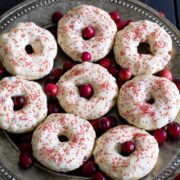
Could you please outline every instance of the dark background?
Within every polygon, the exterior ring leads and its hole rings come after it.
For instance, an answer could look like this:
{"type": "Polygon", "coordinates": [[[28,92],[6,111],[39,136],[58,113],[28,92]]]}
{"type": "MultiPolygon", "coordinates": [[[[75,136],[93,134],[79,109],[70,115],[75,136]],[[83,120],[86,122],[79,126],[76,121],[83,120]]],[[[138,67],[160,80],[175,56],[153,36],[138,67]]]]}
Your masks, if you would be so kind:
{"type": "MultiPolygon", "coordinates": [[[[165,16],[175,25],[180,29],[180,0],[140,0],[140,1],[145,3],[160,12],[160,11],[164,12],[165,16]]],[[[0,15],[2,14],[9,9],[19,3],[24,1],[26,0],[0,0],[0,15]]]]}

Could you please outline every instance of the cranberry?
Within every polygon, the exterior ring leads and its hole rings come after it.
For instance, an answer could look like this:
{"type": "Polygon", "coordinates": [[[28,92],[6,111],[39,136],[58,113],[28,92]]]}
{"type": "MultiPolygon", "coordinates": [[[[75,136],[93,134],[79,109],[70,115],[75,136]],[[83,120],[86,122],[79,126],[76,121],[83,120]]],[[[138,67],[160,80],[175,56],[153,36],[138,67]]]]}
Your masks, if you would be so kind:
{"type": "Polygon", "coordinates": [[[166,141],[167,137],[167,135],[166,131],[162,128],[160,129],[158,129],[153,132],[153,135],[156,140],[157,140],[158,144],[162,144],[166,141]]]}
{"type": "Polygon", "coordinates": [[[89,39],[95,36],[95,29],[93,27],[89,26],[90,27],[87,27],[82,30],[82,34],[85,39],[89,39]]]}
{"type": "Polygon", "coordinates": [[[99,119],[94,119],[96,120],[91,120],[90,122],[94,129],[96,133],[100,132],[101,130],[99,126],[99,119]]]}
{"type": "Polygon", "coordinates": [[[81,169],[81,171],[84,176],[93,176],[97,169],[97,167],[95,163],[96,162],[90,161],[86,161],[88,162],[85,162],[81,169]]]}
{"type": "Polygon", "coordinates": [[[59,113],[61,110],[59,103],[55,102],[57,103],[52,103],[48,104],[48,112],[49,114],[54,113],[59,113]]]}
{"type": "Polygon", "coordinates": [[[120,20],[120,16],[119,12],[115,11],[113,12],[111,12],[110,15],[113,20],[113,21],[118,22],[120,20]]]}
{"type": "Polygon", "coordinates": [[[180,180],[180,173],[176,175],[175,180],[180,180]]]}
{"type": "Polygon", "coordinates": [[[161,17],[165,17],[165,13],[162,11],[159,12],[159,13],[161,17]]]}
{"type": "Polygon", "coordinates": [[[173,123],[171,123],[167,125],[167,133],[170,137],[174,139],[178,139],[180,136],[180,124],[179,124],[175,122],[173,123]]]}
{"type": "Polygon", "coordinates": [[[28,168],[32,165],[33,161],[33,157],[31,153],[27,152],[22,152],[19,157],[19,162],[21,167],[26,168],[28,168]]]}
{"type": "Polygon", "coordinates": [[[125,22],[125,26],[127,26],[132,22],[134,21],[131,19],[130,19],[125,22]]]}
{"type": "Polygon", "coordinates": [[[158,73],[158,76],[166,78],[170,80],[171,82],[173,78],[172,75],[172,74],[169,70],[165,68],[166,69],[164,69],[158,73]]]}
{"type": "Polygon", "coordinates": [[[106,131],[112,127],[112,119],[111,119],[107,117],[103,117],[99,119],[99,126],[101,130],[105,132],[106,131]]]}
{"type": "Polygon", "coordinates": [[[125,22],[123,21],[118,21],[116,24],[118,30],[122,30],[125,26],[125,22]]]}
{"type": "Polygon", "coordinates": [[[59,80],[59,79],[64,73],[63,69],[54,69],[51,73],[52,78],[57,81],[59,80]]]}
{"type": "Polygon", "coordinates": [[[18,110],[22,108],[24,106],[25,102],[25,98],[22,96],[14,96],[16,97],[12,97],[12,98],[14,105],[14,110],[18,110]]]}
{"type": "Polygon", "coordinates": [[[0,67],[0,76],[1,78],[4,74],[5,70],[3,67],[0,67]]]}
{"type": "Polygon", "coordinates": [[[179,90],[180,92],[180,79],[176,79],[175,81],[174,79],[174,82],[179,90]]]}
{"type": "Polygon", "coordinates": [[[101,172],[96,172],[95,175],[94,175],[92,180],[107,180],[107,178],[105,174],[101,172]]]}
{"type": "Polygon", "coordinates": [[[53,13],[52,16],[52,20],[54,23],[58,23],[58,22],[63,16],[61,12],[57,11],[53,13]]]}
{"type": "Polygon", "coordinates": [[[111,59],[107,58],[104,58],[100,60],[99,63],[99,64],[105,68],[107,68],[111,66],[112,64],[112,63],[111,59]]]}
{"type": "Polygon", "coordinates": [[[45,93],[49,96],[55,96],[57,93],[58,89],[56,85],[51,83],[47,83],[49,84],[46,84],[45,89],[45,93]]]}
{"type": "Polygon", "coordinates": [[[63,66],[63,70],[65,71],[70,70],[73,66],[77,65],[73,62],[65,62],[63,66]]]}
{"type": "Polygon", "coordinates": [[[117,67],[113,66],[110,66],[108,69],[109,73],[113,75],[111,76],[117,77],[119,72],[117,67]]]}
{"type": "Polygon", "coordinates": [[[114,127],[118,124],[118,122],[116,118],[113,116],[109,116],[111,117],[107,117],[111,120],[111,126],[114,127]]]}
{"type": "Polygon", "coordinates": [[[82,55],[81,59],[83,60],[81,61],[90,61],[91,59],[91,54],[88,52],[83,52],[82,55]]]}
{"type": "Polygon", "coordinates": [[[119,90],[121,88],[124,83],[124,81],[118,80],[116,82],[118,86],[119,90]]]}
{"type": "Polygon", "coordinates": [[[122,155],[128,156],[129,155],[135,150],[135,146],[133,142],[131,141],[128,141],[124,142],[121,146],[121,151],[122,155]]]}
{"type": "Polygon", "coordinates": [[[21,152],[31,152],[32,150],[31,143],[29,142],[25,142],[21,144],[20,144],[19,148],[21,152]]]}
{"type": "Polygon", "coordinates": [[[93,94],[93,89],[91,85],[89,84],[84,84],[80,86],[79,85],[79,90],[80,96],[86,98],[90,98],[93,94]]]}
{"type": "Polygon", "coordinates": [[[131,77],[131,71],[128,69],[121,69],[119,73],[119,76],[120,80],[125,81],[129,80],[131,77]]]}

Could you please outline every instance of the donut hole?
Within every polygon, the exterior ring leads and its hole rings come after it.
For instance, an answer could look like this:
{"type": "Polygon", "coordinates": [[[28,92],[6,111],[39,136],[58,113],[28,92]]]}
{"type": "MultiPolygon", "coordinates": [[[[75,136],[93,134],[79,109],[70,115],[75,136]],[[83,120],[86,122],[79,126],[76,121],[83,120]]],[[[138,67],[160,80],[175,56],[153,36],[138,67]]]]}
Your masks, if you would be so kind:
{"type": "Polygon", "coordinates": [[[151,54],[152,55],[151,49],[149,44],[146,42],[142,42],[138,45],[137,49],[139,54],[151,54]]]}
{"type": "Polygon", "coordinates": [[[25,50],[27,54],[33,54],[34,52],[33,47],[29,44],[25,46],[25,50]]]}
{"type": "Polygon", "coordinates": [[[151,99],[146,100],[146,103],[150,104],[154,104],[155,103],[155,99],[153,98],[149,98],[151,99]]]}
{"type": "Polygon", "coordinates": [[[61,142],[68,142],[69,140],[70,139],[66,136],[64,135],[58,135],[58,140],[61,142]]]}
{"type": "Polygon", "coordinates": [[[24,107],[25,103],[25,99],[26,100],[24,96],[14,96],[13,95],[12,100],[14,104],[14,109],[13,107],[14,111],[16,111],[20,110],[24,107]]]}

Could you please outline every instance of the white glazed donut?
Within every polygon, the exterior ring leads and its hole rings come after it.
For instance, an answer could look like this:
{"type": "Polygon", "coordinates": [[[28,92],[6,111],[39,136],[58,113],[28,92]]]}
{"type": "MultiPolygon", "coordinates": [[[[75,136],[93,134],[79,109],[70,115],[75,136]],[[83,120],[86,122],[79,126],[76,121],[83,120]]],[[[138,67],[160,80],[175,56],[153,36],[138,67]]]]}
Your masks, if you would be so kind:
{"type": "Polygon", "coordinates": [[[118,94],[118,89],[115,78],[104,68],[100,65],[89,62],[85,62],[75,66],[67,72],[62,76],[57,84],[58,86],[58,90],[57,97],[62,107],[66,112],[71,113],[85,119],[89,120],[98,118],[104,115],[112,108],[116,101],[116,98],[118,94]],[[79,93],[78,86],[86,83],[89,83],[93,88],[94,93],[92,97],[88,99],[81,97],[79,93]]]}
{"type": "Polygon", "coordinates": [[[65,172],[74,170],[81,166],[85,160],[86,160],[91,156],[94,145],[95,139],[95,132],[93,128],[89,122],[85,120],[71,114],[67,114],[63,113],[59,114],[55,113],[48,116],[46,120],[35,130],[33,134],[32,141],[33,156],[42,164],[52,170],[61,172],[65,172]],[[58,137],[63,135],[67,137],[69,141],[60,141],[58,137]]]}
{"type": "Polygon", "coordinates": [[[94,151],[93,152],[94,158],[100,169],[113,179],[126,180],[136,180],[141,178],[148,174],[154,167],[157,161],[158,157],[159,150],[157,142],[154,137],[149,134],[143,130],[131,126],[125,125],[120,125],[111,129],[104,134],[99,138],[97,139],[94,151]],[[130,155],[125,157],[120,154],[121,150],[121,144],[127,141],[134,141],[135,145],[135,150],[130,155]]]}
{"type": "Polygon", "coordinates": [[[99,8],[93,6],[85,5],[81,5],[72,9],[62,18],[60,20],[58,24],[58,42],[61,47],[66,54],[76,61],[82,61],[81,58],[83,52],[89,52],[91,55],[91,61],[93,62],[103,58],[109,53],[112,48],[114,40],[114,39],[117,29],[116,25],[107,12],[99,8]],[[95,36],[92,38],[88,40],[84,40],[82,36],[82,31],[85,27],[89,27],[87,26],[92,26],[95,30],[95,36]]]}
{"type": "Polygon", "coordinates": [[[175,119],[179,111],[180,107],[180,97],[179,92],[175,84],[167,79],[166,78],[158,77],[150,75],[140,75],[131,80],[127,82],[121,87],[118,99],[118,106],[119,114],[126,119],[129,123],[141,128],[148,130],[154,130],[162,127],[169,123],[175,119]],[[149,99],[154,99],[154,103],[148,103],[149,99]]]}
{"type": "Polygon", "coordinates": [[[170,53],[172,50],[172,40],[169,34],[162,28],[157,24],[150,21],[144,20],[140,20],[142,21],[132,22],[126,27],[122,30],[117,33],[116,35],[114,47],[114,52],[116,61],[121,67],[130,69],[133,75],[148,74],[152,74],[157,72],[163,69],[168,63],[171,57],[170,53]],[[149,44],[150,45],[151,53],[153,54],[139,54],[137,48],[139,44],[145,42],[149,44]]]}
{"type": "Polygon", "coordinates": [[[26,22],[24,23],[19,23],[7,33],[0,36],[0,57],[1,61],[4,66],[11,74],[20,76],[25,79],[32,80],[39,79],[45,76],[50,72],[53,67],[54,61],[55,56],[56,58],[57,50],[57,45],[56,41],[53,36],[49,31],[38,26],[31,22],[26,22]],[[28,54],[25,49],[27,45],[31,45],[34,51],[32,54],[28,54]]]}
{"type": "Polygon", "coordinates": [[[6,77],[0,81],[0,128],[12,133],[22,133],[30,131],[35,129],[44,119],[47,115],[47,99],[41,87],[38,83],[34,82],[33,82],[16,77],[6,77]],[[14,106],[12,98],[12,97],[16,96],[24,96],[25,98],[25,104],[23,108],[17,111],[14,111],[14,106]]]}

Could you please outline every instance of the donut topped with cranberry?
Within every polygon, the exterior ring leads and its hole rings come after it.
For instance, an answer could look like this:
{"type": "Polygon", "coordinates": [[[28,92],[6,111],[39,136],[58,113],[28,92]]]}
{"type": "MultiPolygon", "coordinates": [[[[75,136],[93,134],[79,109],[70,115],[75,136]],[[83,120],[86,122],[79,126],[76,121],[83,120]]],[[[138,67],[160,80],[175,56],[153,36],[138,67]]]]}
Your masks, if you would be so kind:
{"type": "Polygon", "coordinates": [[[12,133],[22,133],[30,131],[35,129],[44,119],[47,115],[47,99],[41,87],[38,83],[26,80],[24,80],[18,77],[6,77],[0,81],[0,128],[12,133]]]}
{"type": "Polygon", "coordinates": [[[180,107],[180,95],[178,90],[175,84],[169,80],[165,78],[148,75],[140,75],[129,81],[124,84],[121,88],[119,93],[118,102],[118,106],[119,114],[129,122],[129,123],[134,125],[134,126],[148,130],[154,130],[160,128],[173,121],[176,117],[179,111],[180,107]]]}
{"type": "Polygon", "coordinates": [[[63,172],[71,171],[79,167],[91,156],[96,136],[93,128],[89,122],[85,120],[71,114],[59,113],[61,114],[55,113],[47,117],[47,119],[34,131],[32,139],[32,144],[33,154],[36,159],[45,166],[52,170],[56,171],[63,172]]]}
{"type": "Polygon", "coordinates": [[[100,65],[89,62],[85,62],[75,66],[64,74],[57,83],[58,89],[57,97],[62,107],[66,112],[71,113],[85,119],[89,120],[98,118],[106,114],[114,105],[116,101],[116,98],[118,94],[118,89],[115,78],[104,68],[100,65]]]}
{"type": "Polygon", "coordinates": [[[145,131],[128,125],[120,125],[111,129],[97,139],[94,151],[93,152],[94,158],[100,169],[113,179],[132,180],[136,179],[136,180],[141,178],[148,174],[154,167],[157,161],[159,151],[158,144],[155,138],[149,134],[145,131]]]}
{"type": "Polygon", "coordinates": [[[93,6],[87,5],[81,5],[72,9],[64,16],[60,20],[58,24],[58,42],[61,47],[66,54],[76,61],[89,61],[93,62],[101,59],[105,57],[109,53],[112,48],[115,36],[117,29],[116,25],[107,12],[99,8],[93,6]],[[83,55],[85,51],[86,55],[83,55]]]}
{"type": "Polygon", "coordinates": [[[114,47],[114,51],[116,62],[122,67],[131,69],[132,75],[152,74],[157,72],[163,69],[168,63],[171,57],[172,45],[172,40],[169,34],[162,28],[157,24],[147,20],[142,20],[140,21],[132,22],[126,27],[122,30],[117,33],[116,35],[114,47]]]}
{"type": "Polygon", "coordinates": [[[26,22],[24,23],[19,23],[7,33],[0,36],[0,59],[3,65],[11,74],[15,75],[20,76],[25,79],[32,80],[39,79],[49,74],[52,68],[54,63],[54,59],[57,53],[57,44],[55,39],[51,33],[47,30],[42,28],[31,22],[26,22]]]}

